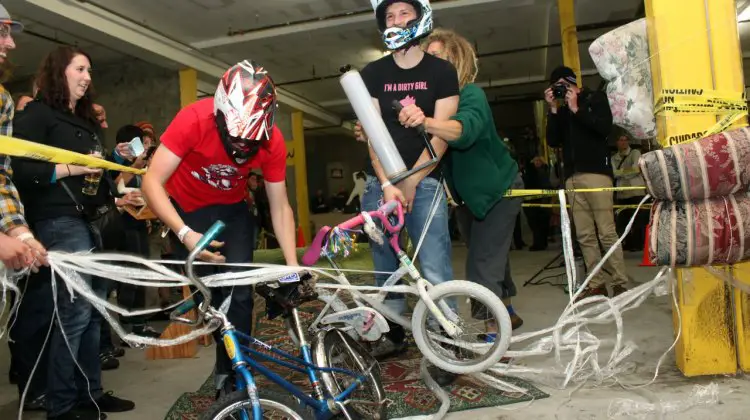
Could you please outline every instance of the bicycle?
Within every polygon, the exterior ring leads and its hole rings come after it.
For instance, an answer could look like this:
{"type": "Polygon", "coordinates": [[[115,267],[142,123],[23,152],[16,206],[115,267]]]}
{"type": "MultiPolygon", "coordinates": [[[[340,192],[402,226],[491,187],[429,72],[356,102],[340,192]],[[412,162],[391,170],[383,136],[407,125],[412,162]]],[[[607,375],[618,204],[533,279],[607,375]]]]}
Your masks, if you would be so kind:
{"type": "Polygon", "coordinates": [[[397,201],[389,201],[375,211],[365,212],[332,228],[325,226],[317,234],[301,260],[303,265],[313,266],[324,256],[337,274],[334,278],[342,285],[331,287],[340,289],[332,293],[319,289],[318,298],[327,303],[307,331],[315,331],[321,326],[339,326],[355,340],[366,343],[378,340],[389,328],[386,318],[411,330],[417,346],[425,357],[434,365],[444,370],[458,374],[466,374],[484,371],[499,361],[510,345],[511,331],[511,321],[504,304],[493,292],[481,285],[469,281],[455,280],[433,285],[423,278],[414,263],[399,246],[399,233],[404,225],[404,214],[402,204],[397,201]],[[358,292],[357,287],[351,285],[342,270],[332,258],[337,255],[347,255],[353,244],[350,232],[361,226],[372,241],[382,245],[386,240],[396,254],[401,267],[389,277],[382,288],[390,287],[406,276],[413,285],[409,290],[399,289],[399,291],[413,293],[419,297],[410,321],[388,309],[383,303],[387,292],[382,291],[371,294],[358,292]],[[460,309],[452,295],[463,295],[471,304],[471,317],[485,324],[469,333],[470,326],[466,319],[459,316],[460,309]],[[348,289],[353,297],[354,307],[350,308],[340,297],[341,289],[348,289]],[[488,321],[495,319],[498,331],[494,334],[488,330],[488,321]],[[463,350],[468,350],[469,355],[478,358],[470,360],[462,360],[463,350]],[[459,340],[458,335],[474,338],[480,342],[473,344],[463,338],[459,340]],[[381,222],[382,230],[376,225],[375,220],[381,222]]]}
{"type": "Polygon", "coordinates": [[[309,344],[299,324],[298,305],[316,298],[310,283],[314,280],[309,273],[286,275],[277,282],[257,285],[255,290],[266,298],[271,316],[283,315],[290,318],[297,329],[301,359],[236,330],[228,320],[225,313],[211,306],[211,290],[195,275],[193,264],[196,258],[224,228],[224,224],[218,220],[205,234],[187,258],[185,266],[186,276],[204,297],[198,306],[196,320],[183,318],[184,314],[196,307],[195,300],[186,301],[169,315],[172,320],[192,325],[204,323],[220,323],[221,336],[235,373],[236,390],[220,397],[201,418],[215,420],[230,418],[250,419],[279,418],[301,420],[326,420],[342,415],[348,419],[385,419],[385,396],[380,379],[379,367],[376,361],[361,351],[361,347],[348,336],[335,328],[320,329],[309,344]],[[255,360],[261,359],[307,375],[312,389],[311,395],[255,360]],[[260,373],[292,395],[285,395],[266,389],[257,389],[253,372],[260,373]],[[355,366],[353,370],[329,367],[332,357],[350,358],[355,366]],[[372,393],[368,400],[356,400],[351,398],[354,393],[362,390],[372,393]],[[253,349],[248,346],[262,348],[271,355],[253,349]],[[338,346],[342,347],[340,354],[336,353],[338,346]],[[270,410],[280,414],[270,416],[270,410]]]}

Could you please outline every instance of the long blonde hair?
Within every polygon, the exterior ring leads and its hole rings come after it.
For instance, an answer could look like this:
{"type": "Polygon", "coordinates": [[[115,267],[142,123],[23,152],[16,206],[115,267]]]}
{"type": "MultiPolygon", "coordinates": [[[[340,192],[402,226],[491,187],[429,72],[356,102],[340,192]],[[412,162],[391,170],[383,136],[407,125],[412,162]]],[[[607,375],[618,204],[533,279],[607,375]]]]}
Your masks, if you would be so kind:
{"type": "Polygon", "coordinates": [[[426,50],[429,45],[434,42],[439,42],[443,44],[446,54],[446,59],[453,64],[457,71],[459,80],[459,87],[462,88],[466,85],[474,82],[478,73],[478,60],[474,49],[469,41],[465,38],[459,35],[454,31],[441,28],[437,28],[427,37],[423,40],[422,47],[426,50]]]}

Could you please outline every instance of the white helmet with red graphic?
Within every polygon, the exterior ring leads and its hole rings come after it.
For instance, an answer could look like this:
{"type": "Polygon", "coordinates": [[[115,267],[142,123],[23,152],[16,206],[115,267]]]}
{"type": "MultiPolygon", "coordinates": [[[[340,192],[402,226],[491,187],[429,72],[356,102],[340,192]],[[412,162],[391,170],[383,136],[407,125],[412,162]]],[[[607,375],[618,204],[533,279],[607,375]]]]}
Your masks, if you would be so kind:
{"type": "Polygon", "coordinates": [[[219,133],[228,154],[238,163],[244,162],[257,153],[260,143],[271,138],[276,110],[276,90],[275,85],[265,69],[256,63],[248,60],[244,60],[231,67],[222,77],[218,85],[214,98],[214,112],[219,133]]]}

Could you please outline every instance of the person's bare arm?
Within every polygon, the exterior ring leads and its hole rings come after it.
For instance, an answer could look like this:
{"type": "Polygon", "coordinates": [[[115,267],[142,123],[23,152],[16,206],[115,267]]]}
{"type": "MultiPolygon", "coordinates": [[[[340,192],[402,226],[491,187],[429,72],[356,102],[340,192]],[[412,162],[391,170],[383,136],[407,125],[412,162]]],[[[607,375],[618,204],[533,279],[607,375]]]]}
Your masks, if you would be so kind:
{"type": "MultiPolygon", "coordinates": [[[[458,109],[459,95],[445,98],[436,101],[434,115],[432,119],[436,121],[447,121],[451,116],[455,115],[458,109]]],[[[447,143],[437,135],[433,135],[430,142],[432,145],[438,158],[441,159],[448,147],[447,143]]],[[[435,168],[432,166],[413,174],[410,178],[417,184],[429,174],[435,168]]],[[[413,167],[416,167],[429,161],[431,157],[426,147],[413,167]]]]}
{"type": "Polygon", "coordinates": [[[266,194],[268,198],[273,228],[287,265],[294,266],[298,265],[296,250],[295,225],[294,215],[288,200],[287,190],[285,182],[275,182],[273,183],[265,181],[266,194]]]}
{"type": "Polygon", "coordinates": [[[426,118],[425,123],[427,132],[435,137],[442,139],[447,142],[457,141],[461,136],[463,132],[463,126],[459,121],[453,120],[437,120],[430,118],[426,118]]]}
{"type": "MultiPolygon", "coordinates": [[[[178,232],[186,225],[171,202],[165,188],[165,184],[173,174],[183,159],[176,155],[162,144],[154,154],[151,167],[144,177],[142,187],[143,197],[152,212],[174,232],[178,232]]],[[[184,238],[183,242],[188,250],[192,250],[203,235],[191,230],[184,238]]],[[[213,262],[222,262],[226,259],[218,253],[212,253],[205,251],[199,255],[201,259],[213,262]]],[[[220,247],[221,243],[213,241],[211,247],[220,247]]]]}

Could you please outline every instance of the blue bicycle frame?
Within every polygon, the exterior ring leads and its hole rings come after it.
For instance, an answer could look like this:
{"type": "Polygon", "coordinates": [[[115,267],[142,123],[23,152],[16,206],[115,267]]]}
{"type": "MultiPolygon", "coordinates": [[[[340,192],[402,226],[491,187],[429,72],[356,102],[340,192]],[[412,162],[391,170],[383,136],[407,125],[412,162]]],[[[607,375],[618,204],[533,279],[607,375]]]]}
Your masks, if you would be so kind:
{"type": "MultiPolygon", "coordinates": [[[[301,329],[297,328],[302,358],[297,357],[278,349],[259,340],[235,330],[234,326],[229,322],[225,314],[210,306],[211,292],[194,274],[192,264],[197,256],[224,228],[224,224],[219,221],[207,231],[187,258],[186,267],[187,276],[205,297],[198,309],[198,316],[196,320],[179,318],[196,306],[194,299],[186,301],[172,312],[171,319],[193,325],[201,323],[207,315],[218,318],[222,321],[221,335],[228,357],[232,360],[236,383],[236,389],[246,391],[252,405],[252,419],[246,411],[240,415],[243,420],[263,420],[256,383],[250,369],[262,374],[300,400],[303,405],[313,408],[316,420],[327,420],[338,414],[336,407],[343,408],[345,403],[356,388],[367,380],[366,376],[344,369],[319,367],[313,364],[311,349],[301,329]],[[263,359],[278,365],[307,375],[313,390],[314,396],[309,395],[301,389],[256,360],[263,359]],[[341,373],[352,377],[356,380],[342,392],[334,396],[325,391],[318,378],[317,372],[341,373]],[[261,347],[280,357],[274,357],[251,348],[249,346],[261,347]]],[[[291,314],[297,327],[299,324],[297,309],[292,309],[291,314]]]]}
{"type": "Polygon", "coordinates": [[[269,345],[253,337],[246,335],[231,328],[223,331],[222,335],[227,353],[233,363],[233,368],[236,373],[236,389],[241,390],[246,390],[252,402],[253,417],[257,420],[262,419],[262,413],[258,398],[257,390],[254,378],[250,370],[253,369],[269,379],[297,398],[305,405],[310,407],[314,410],[316,419],[325,420],[332,418],[336,413],[332,411],[327,397],[333,398],[334,406],[343,404],[356,389],[360,385],[368,379],[364,376],[344,369],[319,367],[313,364],[311,352],[309,344],[301,344],[302,358],[297,357],[269,345]],[[340,394],[333,396],[322,390],[318,377],[317,372],[335,372],[344,374],[354,377],[355,381],[340,394]],[[284,367],[307,375],[316,397],[311,396],[298,387],[256,360],[262,359],[284,367]],[[242,344],[242,342],[262,348],[281,358],[271,356],[242,344]],[[290,363],[280,358],[295,362],[290,363]]]}

